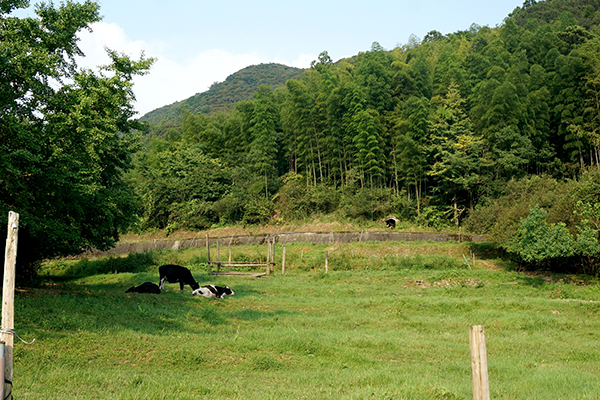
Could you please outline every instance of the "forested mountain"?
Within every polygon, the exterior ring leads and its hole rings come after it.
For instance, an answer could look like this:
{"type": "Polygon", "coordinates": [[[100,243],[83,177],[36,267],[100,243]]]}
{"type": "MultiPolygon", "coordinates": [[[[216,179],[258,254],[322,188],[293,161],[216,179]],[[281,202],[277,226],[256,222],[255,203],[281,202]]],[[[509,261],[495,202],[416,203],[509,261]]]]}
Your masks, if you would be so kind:
{"type": "MultiPolygon", "coordinates": [[[[433,30],[422,39],[412,38],[408,44],[387,51],[375,42],[369,50],[334,64],[325,51],[299,79],[289,79],[284,87],[277,89],[261,85],[250,100],[236,103],[232,112],[207,114],[182,113],[180,126],[139,154],[135,182],[144,210],[144,227],[201,228],[217,223],[235,222],[252,223],[307,217],[313,214],[335,212],[341,217],[376,219],[389,213],[432,226],[459,225],[510,192],[521,193],[519,211],[512,214],[513,224],[505,228],[514,233],[520,217],[527,216],[527,205],[562,207],[560,212],[547,214],[556,221],[565,221],[573,232],[583,214],[575,209],[577,197],[600,202],[600,180],[593,173],[600,165],[600,0],[553,0],[538,2],[528,0],[495,28],[473,25],[466,30],[445,34],[433,30]],[[546,196],[548,187],[561,193],[558,197],[546,196]]],[[[495,223],[482,224],[471,229],[492,232],[495,223]]],[[[500,226],[508,220],[499,217],[500,226]]]]}
{"type": "Polygon", "coordinates": [[[144,115],[141,120],[152,124],[155,131],[164,133],[166,129],[180,125],[181,119],[181,114],[184,109],[195,114],[201,113],[206,114],[224,112],[232,110],[234,103],[251,99],[253,94],[260,85],[267,85],[274,88],[285,85],[286,81],[302,74],[303,70],[279,64],[272,63],[249,66],[227,77],[225,81],[211,85],[209,90],[195,95],[185,100],[168,105],[152,111],[144,115]]]}

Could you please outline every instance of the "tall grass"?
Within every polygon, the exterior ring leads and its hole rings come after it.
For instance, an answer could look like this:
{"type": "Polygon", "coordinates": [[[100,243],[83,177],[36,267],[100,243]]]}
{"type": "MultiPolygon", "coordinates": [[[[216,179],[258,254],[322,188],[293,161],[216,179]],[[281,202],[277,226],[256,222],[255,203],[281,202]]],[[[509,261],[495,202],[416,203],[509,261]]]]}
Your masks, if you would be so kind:
{"type": "MultiPolygon", "coordinates": [[[[338,247],[299,244],[288,247],[287,273],[258,278],[207,275],[202,252],[161,252],[151,254],[154,263],[133,272],[81,274],[60,282],[60,272],[91,271],[95,261],[88,261],[86,270],[76,262],[45,266],[49,279],[40,289],[20,291],[16,299],[16,329],[25,339],[36,338],[34,345],[15,344],[15,397],[30,399],[196,399],[200,398],[255,399],[472,399],[467,325],[483,324],[486,329],[491,396],[496,399],[597,399],[600,385],[600,350],[596,344],[600,335],[600,291],[594,282],[577,277],[557,276],[551,281],[499,269],[489,270],[481,260],[471,269],[461,261],[466,245],[364,244],[338,247]],[[219,301],[192,297],[188,288],[181,296],[175,283],[160,295],[124,294],[126,287],[148,280],[158,282],[157,264],[176,261],[191,268],[199,283],[228,284],[237,294],[219,301]],[[329,250],[330,274],[323,273],[323,252],[329,250]]],[[[262,248],[235,248],[235,256],[262,257],[262,248]]]]}

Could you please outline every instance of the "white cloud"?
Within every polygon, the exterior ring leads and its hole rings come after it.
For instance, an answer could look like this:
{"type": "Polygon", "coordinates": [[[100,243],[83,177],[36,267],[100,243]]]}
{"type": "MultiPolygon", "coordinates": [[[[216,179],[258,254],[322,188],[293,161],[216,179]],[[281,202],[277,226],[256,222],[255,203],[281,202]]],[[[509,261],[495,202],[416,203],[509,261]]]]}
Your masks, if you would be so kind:
{"type": "Polygon", "coordinates": [[[133,41],[128,39],[123,29],[116,24],[100,22],[91,25],[92,32],[85,30],[79,33],[79,46],[84,53],[86,57],[78,60],[79,65],[83,67],[92,68],[99,65],[103,65],[108,63],[109,59],[106,54],[105,47],[136,57],[143,51],[160,51],[160,46],[152,45],[144,41],[133,41]]]}
{"type": "Polygon", "coordinates": [[[317,60],[317,56],[313,54],[301,54],[298,59],[291,62],[290,64],[283,62],[283,64],[289,65],[293,67],[300,68],[309,68],[311,63],[316,60],[317,60]]]}
{"type": "Polygon", "coordinates": [[[93,33],[85,31],[80,34],[80,46],[86,57],[77,61],[81,67],[92,68],[110,63],[104,47],[120,52],[125,53],[135,59],[144,51],[145,56],[155,58],[157,62],[151,67],[149,75],[134,78],[134,92],[136,96],[136,109],[140,116],[155,109],[190,97],[197,93],[205,91],[215,82],[222,82],[230,75],[250,65],[271,62],[277,62],[301,68],[308,68],[316,56],[309,54],[301,54],[297,60],[289,62],[265,59],[255,53],[241,54],[232,54],[226,51],[215,49],[199,52],[193,58],[186,60],[174,60],[164,55],[165,43],[150,43],[143,41],[134,41],[129,39],[123,29],[116,24],[100,22],[92,25],[93,33]]]}

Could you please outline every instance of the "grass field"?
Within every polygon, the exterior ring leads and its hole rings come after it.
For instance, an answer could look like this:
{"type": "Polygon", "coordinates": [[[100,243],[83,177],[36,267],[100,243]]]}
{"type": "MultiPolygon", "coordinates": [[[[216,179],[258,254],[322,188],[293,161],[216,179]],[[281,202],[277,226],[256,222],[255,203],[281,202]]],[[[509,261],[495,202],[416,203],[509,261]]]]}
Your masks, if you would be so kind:
{"type": "MultiPolygon", "coordinates": [[[[287,273],[262,278],[206,276],[205,255],[193,249],[92,261],[57,262],[46,265],[42,271],[45,281],[39,288],[20,290],[16,296],[15,329],[26,340],[36,339],[34,344],[15,343],[14,396],[20,399],[472,399],[468,325],[485,325],[491,397],[497,399],[600,399],[600,290],[593,278],[566,276],[532,276],[502,268],[496,260],[479,260],[467,266],[462,255],[470,252],[467,244],[407,243],[357,243],[343,246],[293,245],[287,247],[287,273]],[[236,294],[220,301],[193,297],[189,288],[181,295],[176,284],[167,285],[168,291],[157,295],[123,293],[129,286],[147,281],[158,282],[157,265],[173,261],[190,267],[199,283],[227,284],[236,294]],[[328,250],[330,274],[323,272],[323,251],[328,250]]],[[[264,258],[264,245],[234,248],[234,259],[264,258]]]]}

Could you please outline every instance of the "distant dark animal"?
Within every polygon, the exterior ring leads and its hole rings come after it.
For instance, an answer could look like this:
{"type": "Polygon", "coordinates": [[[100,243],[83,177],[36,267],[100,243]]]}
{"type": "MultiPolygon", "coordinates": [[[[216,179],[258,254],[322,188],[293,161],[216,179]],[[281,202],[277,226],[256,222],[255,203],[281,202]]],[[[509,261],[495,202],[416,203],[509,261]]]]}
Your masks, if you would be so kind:
{"type": "Polygon", "coordinates": [[[234,295],[235,293],[227,286],[224,287],[212,285],[207,285],[199,288],[193,291],[193,295],[197,296],[201,296],[211,298],[223,298],[224,295],[234,295]]]}
{"type": "Polygon", "coordinates": [[[164,291],[164,286],[165,282],[171,283],[175,283],[179,282],[180,286],[180,293],[183,293],[183,289],[186,284],[190,286],[194,290],[198,289],[200,286],[195,280],[192,275],[190,270],[184,267],[178,265],[168,264],[159,267],[159,271],[160,279],[159,288],[164,291]]]}
{"type": "Polygon", "coordinates": [[[159,286],[154,283],[150,282],[144,282],[144,283],[138,286],[133,286],[126,291],[125,293],[145,293],[160,294],[161,292],[159,286]]]}
{"type": "Polygon", "coordinates": [[[397,225],[399,221],[397,218],[393,217],[387,217],[385,220],[385,222],[388,228],[392,229],[396,228],[397,225]]]}

